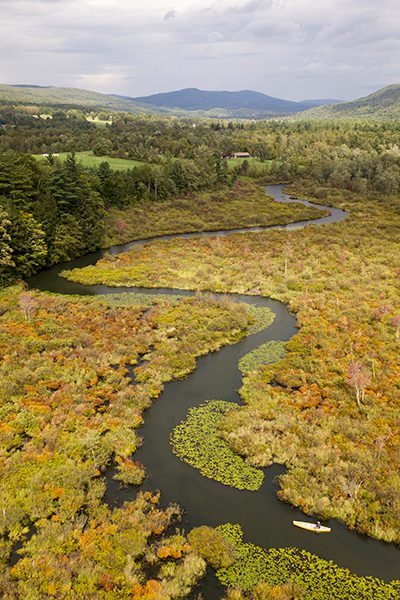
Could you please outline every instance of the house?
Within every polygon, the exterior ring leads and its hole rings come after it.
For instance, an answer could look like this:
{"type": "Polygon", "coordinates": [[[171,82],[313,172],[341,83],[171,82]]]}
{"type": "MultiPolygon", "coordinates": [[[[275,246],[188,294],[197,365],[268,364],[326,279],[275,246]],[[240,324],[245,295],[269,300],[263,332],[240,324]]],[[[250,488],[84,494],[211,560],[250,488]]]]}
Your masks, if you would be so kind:
{"type": "Polygon", "coordinates": [[[232,154],[232,158],[251,158],[251,156],[249,152],[237,152],[232,154]]]}

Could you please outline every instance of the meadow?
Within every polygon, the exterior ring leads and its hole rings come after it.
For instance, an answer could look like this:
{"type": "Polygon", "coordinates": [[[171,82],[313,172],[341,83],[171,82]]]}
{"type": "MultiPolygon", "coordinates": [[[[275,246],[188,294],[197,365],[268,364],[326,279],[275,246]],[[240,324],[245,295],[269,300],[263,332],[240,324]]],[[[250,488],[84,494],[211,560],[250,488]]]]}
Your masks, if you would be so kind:
{"type": "Polygon", "coordinates": [[[93,124],[97,127],[101,128],[105,128],[110,125],[112,125],[112,119],[107,120],[96,117],[87,116],[86,119],[88,122],[93,124]]]}
{"type": "MultiPolygon", "coordinates": [[[[79,151],[75,153],[78,163],[85,167],[98,167],[102,162],[107,162],[113,170],[127,170],[144,164],[137,160],[117,158],[105,155],[103,156],[95,156],[92,151],[79,151]]],[[[68,158],[66,157],[72,153],[69,152],[56,153],[58,154],[54,157],[63,162],[68,158]]],[[[44,160],[47,158],[41,154],[35,154],[34,157],[39,160],[44,160]]]]}
{"type": "Polygon", "coordinates": [[[268,171],[273,161],[271,160],[262,160],[258,158],[252,157],[247,158],[240,158],[228,159],[227,162],[228,170],[231,171],[238,169],[242,171],[246,169],[246,164],[250,168],[256,169],[259,168],[266,172],[268,171]],[[245,166],[242,165],[245,164],[245,166]]]}

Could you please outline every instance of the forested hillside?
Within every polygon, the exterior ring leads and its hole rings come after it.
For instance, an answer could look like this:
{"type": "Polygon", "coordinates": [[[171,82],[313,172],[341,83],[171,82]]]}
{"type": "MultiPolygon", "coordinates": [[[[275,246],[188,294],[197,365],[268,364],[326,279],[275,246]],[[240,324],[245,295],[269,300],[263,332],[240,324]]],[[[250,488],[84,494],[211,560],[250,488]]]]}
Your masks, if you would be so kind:
{"type": "Polygon", "coordinates": [[[331,100],[304,100],[299,102],[286,100],[250,90],[232,91],[220,91],[202,90],[195,88],[188,88],[164,93],[159,93],[148,96],[135,98],[132,100],[152,106],[163,108],[167,107],[171,109],[178,108],[188,111],[205,111],[210,116],[226,116],[247,118],[267,118],[272,116],[296,113],[317,106],[335,102],[331,100]]]}
{"type": "Polygon", "coordinates": [[[73,107],[112,110],[121,110],[135,113],[142,112],[155,112],[151,106],[147,106],[141,105],[130,100],[83,89],[51,86],[9,85],[0,84],[0,103],[4,104],[8,103],[37,106],[61,107],[59,108],[73,107]]]}
{"type": "Polygon", "coordinates": [[[367,96],[348,102],[344,102],[321,107],[309,110],[302,115],[296,116],[292,118],[301,118],[309,120],[328,120],[372,119],[385,120],[398,120],[400,116],[400,84],[394,84],[383,88],[367,96]]]}

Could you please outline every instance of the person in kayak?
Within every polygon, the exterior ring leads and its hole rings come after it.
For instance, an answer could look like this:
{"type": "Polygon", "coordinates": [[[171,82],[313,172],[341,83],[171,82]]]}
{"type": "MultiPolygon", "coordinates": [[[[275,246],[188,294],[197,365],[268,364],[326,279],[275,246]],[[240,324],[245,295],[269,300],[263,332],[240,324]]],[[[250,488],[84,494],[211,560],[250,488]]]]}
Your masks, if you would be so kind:
{"type": "Polygon", "coordinates": [[[318,529],[322,528],[321,527],[321,523],[318,521],[317,520],[316,527],[318,529]]]}

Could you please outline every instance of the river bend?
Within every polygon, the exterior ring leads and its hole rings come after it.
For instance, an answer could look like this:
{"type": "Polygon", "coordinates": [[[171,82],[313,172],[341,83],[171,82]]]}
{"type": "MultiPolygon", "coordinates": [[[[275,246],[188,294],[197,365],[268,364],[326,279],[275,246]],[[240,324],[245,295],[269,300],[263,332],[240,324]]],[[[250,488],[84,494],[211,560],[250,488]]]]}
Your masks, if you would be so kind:
{"type": "MultiPolygon", "coordinates": [[[[238,365],[240,358],[263,343],[272,340],[288,341],[297,331],[295,318],[283,303],[259,296],[228,294],[231,300],[270,308],[275,314],[275,321],[266,329],[198,359],[195,371],[185,379],[168,383],[159,399],[146,411],[144,424],[140,431],[145,441],[134,457],[144,463],[148,476],[142,489],[161,489],[163,506],[174,501],[184,508],[185,516],[183,526],[187,529],[204,524],[215,526],[227,522],[238,523],[242,526],[245,541],[250,541],[264,548],[293,546],[307,550],[361,575],[370,575],[389,581],[400,576],[400,553],[395,545],[378,541],[351,531],[337,521],[331,520],[332,534],[327,536],[315,536],[293,527],[292,520],[304,520],[304,513],[278,500],[276,494],[277,487],[276,476],[285,471],[283,467],[276,465],[264,470],[265,478],[263,485],[258,491],[237,490],[202,476],[196,469],[181,461],[172,453],[169,441],[171,432],[186,416],[189,409],[208,400],[224,400],[239,404],[241,400],[238,393],[242,380],[238,365]]],[[[41,272],[28,281],[30,287],[45,291],[67,294],[82,294],[93,295],[128,292],[193,295],[194,291],[170,289],[111,287],[101,285],[87,286],[63,279],[59,274],[64,269],[80,268],[94,263],[105,255],[105,251],[101,250],[41,272]]],[[[225,236],[239,233],[260,232],[270,229],[293,230],[312,224],[319,225],[337,222],[345,218],[348,214],[340,209],[314,204],[308,201],[293,199],[284,193],[282,185],[271,185],[266,188],[276,201],[286,203],[295,202],[329,211],[329,215],[310,221],[303,221],[283,226],[240,228],[235,230],[165,235],[153,238],[158,241],[180,238],[225,236]]],[[[110,506],[118,505],[133,498],[132,488],[121,489],[118,483],[108,475],[106,499],[110,506]]],[[[139,240],[120,246],[114,246],[107,250],[108,254],[119,254],[151,240],[139,240]]]]}

